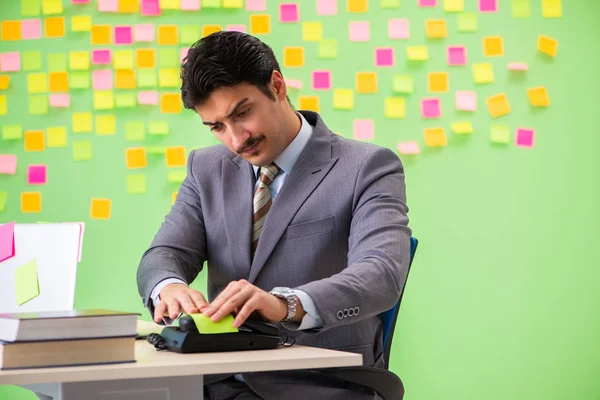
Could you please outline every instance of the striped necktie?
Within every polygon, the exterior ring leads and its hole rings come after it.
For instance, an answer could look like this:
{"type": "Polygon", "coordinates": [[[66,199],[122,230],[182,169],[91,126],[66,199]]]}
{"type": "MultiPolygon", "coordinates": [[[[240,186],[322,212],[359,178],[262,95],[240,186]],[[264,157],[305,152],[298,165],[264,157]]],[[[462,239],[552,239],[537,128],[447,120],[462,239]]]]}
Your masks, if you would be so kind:
{"type": "Polygon", "coordinates": [[[269,186],[281,170],[275,163],[272,163],[267,166],[260,168],[259,181],[257,188],[254,194],[253,203],[253,229],[251,249],[252,253],[252,257],[254,257],[260,235],[268,212],[272,204],[271,192],[269,186]]]}

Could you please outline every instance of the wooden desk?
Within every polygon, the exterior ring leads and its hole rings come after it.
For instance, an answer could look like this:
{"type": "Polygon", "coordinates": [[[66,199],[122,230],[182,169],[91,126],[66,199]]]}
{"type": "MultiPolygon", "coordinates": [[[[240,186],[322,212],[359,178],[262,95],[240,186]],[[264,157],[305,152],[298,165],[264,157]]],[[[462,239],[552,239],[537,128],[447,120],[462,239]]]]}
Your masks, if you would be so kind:
{"type": "MultiPolygon", "coordinates": [[[[19,385],[32,390],[43,400],[72,400],[85,398],[107,400],[182,400],[195,399],[202,400],[203,375],[212,374],[336,367],[362,365],[362,356],[358,354],[296,345],[272,350],[263,350],[216,353],[181,354],[164,351],[156,351],[154,347],[144,340],[138,340],[136,344],[136,363],[50,368],[42,368],[0,371],[0,385],[19,385]]],[[[163,327],[153,323],[138,321],[138,332],[160,332],[163,327]]]]}

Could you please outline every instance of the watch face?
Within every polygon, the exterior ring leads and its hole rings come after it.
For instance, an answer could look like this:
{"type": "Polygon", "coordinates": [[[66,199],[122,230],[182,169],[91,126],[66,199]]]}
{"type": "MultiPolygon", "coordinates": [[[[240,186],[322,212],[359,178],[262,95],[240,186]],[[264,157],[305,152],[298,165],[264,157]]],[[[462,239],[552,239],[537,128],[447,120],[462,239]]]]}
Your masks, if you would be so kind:
{"type": "Polygon", "coordinates": [[[271,291],[275,294],[277,294],[285,296],[292,294],[293,294],[293,292],[290,288],[284,287],[276,287],[271,291]]]}

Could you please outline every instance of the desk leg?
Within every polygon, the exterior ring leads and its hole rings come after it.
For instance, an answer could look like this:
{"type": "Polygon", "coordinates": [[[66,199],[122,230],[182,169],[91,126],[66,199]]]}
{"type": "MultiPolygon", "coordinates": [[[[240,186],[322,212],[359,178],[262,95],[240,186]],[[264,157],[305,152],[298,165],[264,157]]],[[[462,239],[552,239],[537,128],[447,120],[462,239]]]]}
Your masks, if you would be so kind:
{"type": "Polygon", "coordinates": [[[169,377],[104,381],[79,382],[50,384],[24,385],[24,387],[36,393],[40,400],[78,400],[83,399],[106,400],[203,400],[203,376],[186,376],[184,377],[169,377]]]}

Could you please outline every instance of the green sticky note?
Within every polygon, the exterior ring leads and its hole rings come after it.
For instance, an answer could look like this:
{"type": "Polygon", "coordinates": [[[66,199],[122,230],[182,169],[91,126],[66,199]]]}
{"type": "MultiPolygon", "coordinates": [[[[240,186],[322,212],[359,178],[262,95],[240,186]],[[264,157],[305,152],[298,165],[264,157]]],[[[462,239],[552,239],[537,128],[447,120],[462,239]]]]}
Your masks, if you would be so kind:
{"type": "Polygon", "coordinates": [[[192,44],[201,38],[200,29],[199,25],[185,25],[181,27],[180,34],[180,44],[192,44]]]}
{"type": "Polygon", "coordinates": [[[91,160],[93,156],[92,149],[92,144],[91,140],[76,140],[72,142],[73,156],[73,161],[86,161],[91,160]]]}
{"type": "Polygon", "coordinates": [[[504,125],[492,124],[490,131],[490,141],[494,143],[506,144],[510,144],[510,138],[511,134],[509,126],[504,125]]]}
{"type": "Polygon", "coordinates": [[[337,39],[324,39],[318,42],[318,58],[323,59],[333,59],[337,58],[337,39]]]}
{"type": "Polygon", "coordinates": [[[49,111],[49,100],[48,95],[30,95],[29,98],[29,115],[47,115],[49,111]]]}
{"type": "Polygon", "coordinates": [[[131,174],[127,176],[127,194],[144,194],[147,192],[146,175],[142,174],[131,174]]]}
{"type": "Polygon", "coordinates": [[[512,14],[514,18],[531,18],[531,7],[530,0],[512,0],[512,14]]]}
{"type": "Polygon", "coordinates": [[[167,180],[170,183],[181,183],[185,180],[187,173],[184,169],[183,171],[172,171],[168,173],[167,180]]]}
{"type": "Polygon", "coordinates": [[[152,69],[137,69],[137,84],[139,88],[149,88],[157,86],[157,72],[152,69]]]}
{"type": "Polygon", "coordinates": [[[380,8],[385,9],[392,9],[399,8],[400,6],[400,0],[380,0],[380,8]]]}
{"type": "Polygon", "coordinates": [[[152,147],[147,147],[146,150],[148,154],[165,154],[166,152],[166,148],[164,147],[158,146],[154,146],[152,147]]]}
{"type": "Polygon", "coordinates": [[[150,121],[149,124],[149,128],[148,130],[150,135],[167,135],[169,134],[169,130],[168,123],[165,121],[150,121]]]}
{"type": "Polygon", "coordinates": [[[196,326],[199,333],[204,334],[234,333],[239,332],[238,328],[233,326],[234,318],[231,314],[226,316],[217,322],[213,322],[209,317],[201,313],[194,314],[188,314],[194,321],[196,326]]]}
{"type": "Polygon", "coordinates": [[[5,140],[17,140],[22,139],[23,135],[23,133],[22,126],[18,124],[13,124],[15,125],[4,125],[2,128],[2,139],[5,140]]]}
{"type": "Polygon", "coordinates": [[[143,141],[145,138],[145,127],[144,122],[128,121],[125,125],[125,138],[127,142],[143,141]]]}
{"type": "Polygon", "coordinates": [[[41,11],[41,0],[21,0],[21,14],[23,17],[38,16],[40,15],[41,11]]]}
{"type": "Polygon", "coordinates": [[[22,61],[23,65],[22,66],[24,71],[38,71],[42,69],[42,55],[40,51],[23,51],[22,54],[22,61]]]}
{"type": "MultiPolygon", "coordinates": [[[[159,51],[159,67],[164,68],[173,67],[177,68],[180,67],[180,61],[179,54],[177,49],[165,48],[161,48],[159,51]]],[[[204,7],[204,2],[203,5],[204,7]]]]}
{"type": "Polygon", "coordinates": [[[19,306],[36,297],[40,294],[37,270],[36,259],[33,260],[17,268],[14,275],[15,283],[16,301],[19,306]]]}
{"type": "Polygon", "coordinates": [[[458,28],[459,32],[476,32],[478,28],[477,14],[473,12],[464,12],[458,14],[458,28]]]}
{"type": "Polygon", "coordinates": [[[62,53],[53,53],[48,55],[48,72],[67,72],[67,59],[66,54],[62,53]]]}
{"type": "Polygon", "coordinates": [[[414,84],[413,79],[411,76],[403,74],[395,74],[393,78],[393,91],[397,93],[414,93],[414,84]]]}
{"type": "Polygon", "coordinates": [[[203,0],[202,3],[202,7],[207,8],[220,8],[221,6],[221,0],[203,0]]]}
{"type": "Polygon", "coordinates": [[[74,71],[69,74],[69,80],[70,88],[79,89],[88,89],[90,86],[90,73],[86,71],[74,71]]]}
{"type": "Polygon", "coordinates": [[[136,106],[137,104],[137,99],[135,93],[117,93],[115,96],[115,106],[118,108],[132,108],[136,106]]]}
{"type": "Polygon", "coordinates": [[[7,205],[8,193],[4,191],[0,191],[0,212],[4,211],[7,205]]]}

